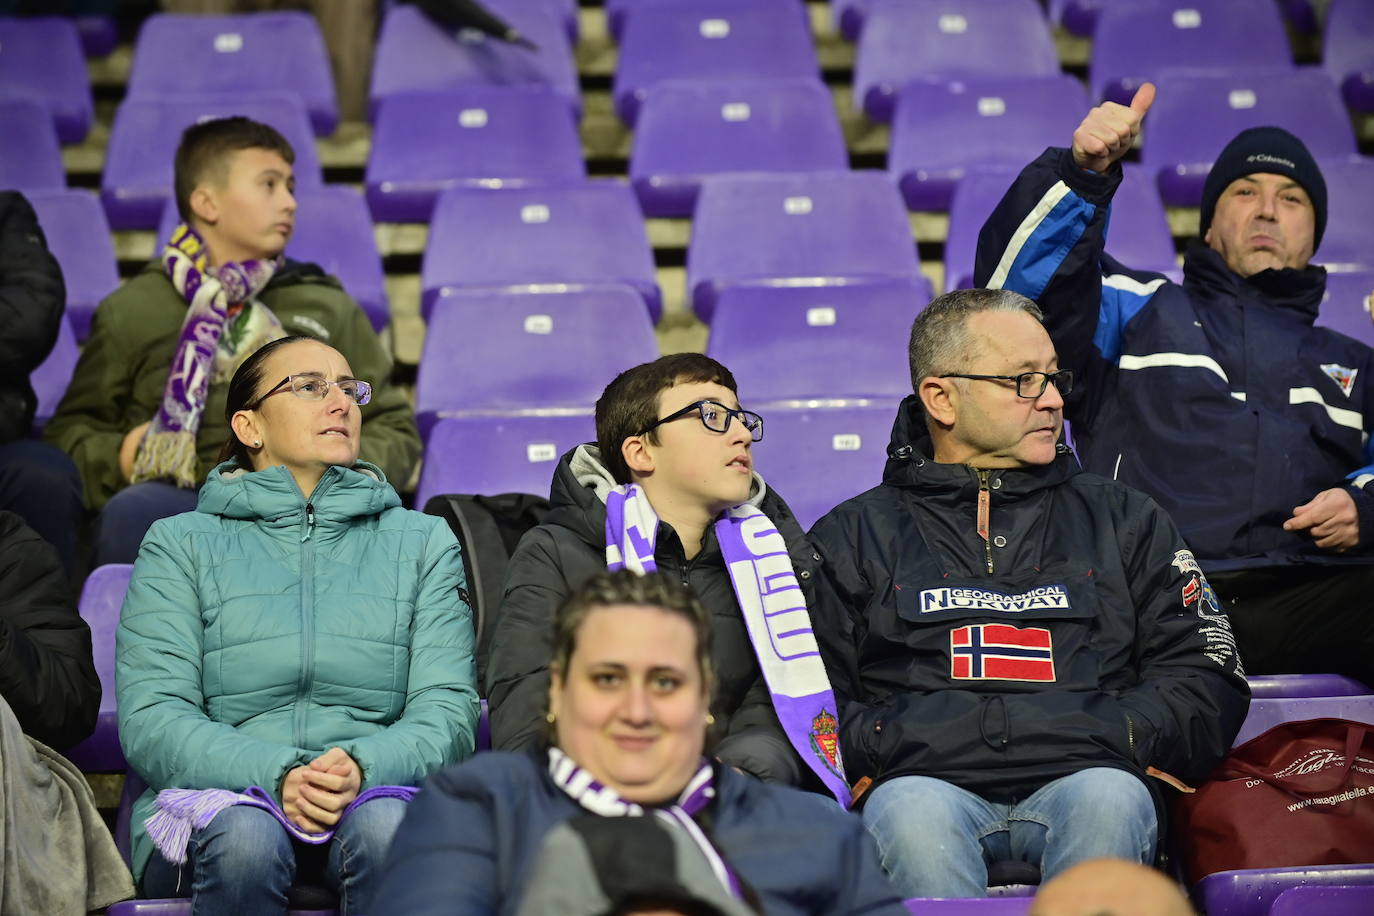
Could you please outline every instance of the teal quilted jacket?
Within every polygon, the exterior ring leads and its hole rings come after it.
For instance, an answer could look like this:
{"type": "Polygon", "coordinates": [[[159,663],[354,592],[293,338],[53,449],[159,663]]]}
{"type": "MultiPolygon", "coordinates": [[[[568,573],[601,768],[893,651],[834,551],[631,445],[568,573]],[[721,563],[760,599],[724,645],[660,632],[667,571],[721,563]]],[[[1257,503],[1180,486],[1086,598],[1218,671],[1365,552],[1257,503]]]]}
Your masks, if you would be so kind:
{"type": "Polygon", "coordinates": [[[473,752],[478,714],[471,611],[458,590],[465,587],[458,544],[443,520],[400,508],[397,495],[377,467],[361,462],[352,469],[328,469],[307,503],[284,466],[246,473],[228,462],[213,470],[200,493],[197,511],[157,521],[139,550],[117,635],[117,688],[120,736],[128,761],[151,787],[133,807],[133,872],[140,877],[153,849],[142,828],[157,789],[260,786],[276,794],[287,771],[338,745],[363,769],[363,786],[419,784],[429,773],[468,757],[473,752]]]}

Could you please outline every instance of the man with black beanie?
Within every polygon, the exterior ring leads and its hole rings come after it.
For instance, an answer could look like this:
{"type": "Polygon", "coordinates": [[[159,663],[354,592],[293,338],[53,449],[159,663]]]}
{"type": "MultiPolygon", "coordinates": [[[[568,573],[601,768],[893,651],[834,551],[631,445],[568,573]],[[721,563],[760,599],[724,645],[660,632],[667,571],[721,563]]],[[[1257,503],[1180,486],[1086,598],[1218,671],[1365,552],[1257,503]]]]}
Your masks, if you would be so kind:
{"type": "Polygon", "coordinates": [[[1135,141],[1156,89],[1147,82],[1127,107],[1107,102],[1093,109],[1075,131],[1071,148],[1049,149],[1023,171],[981,231],[975,275],[978,284],[1015,290],[1039,302],[1062,360],[1082,381],[1065,407],[1084,467],[1147,492],[1173,516],[1206,575],[1204,584],[1183,599],[1185,606],[1228,613],[1242,659],[1251,674],[1336,671],[1374,684],[1374,613],[1366,607],[1374,588],[1374,489],[1374,460],[1365,445],[1374,424],[1374,350],[1314,323],[1325,291],[1326,270],[1310,263],[1325,231],[1328,191],[1319,167],[1298,136],[1274,126],[1245,129],[1221,151],[1204,186],[1199,239],[1186,252],[1181,286],[1161,274],[1132,270],[1105,253],[1110,204],[1123,175],[1119,162],[1135,141]]]}

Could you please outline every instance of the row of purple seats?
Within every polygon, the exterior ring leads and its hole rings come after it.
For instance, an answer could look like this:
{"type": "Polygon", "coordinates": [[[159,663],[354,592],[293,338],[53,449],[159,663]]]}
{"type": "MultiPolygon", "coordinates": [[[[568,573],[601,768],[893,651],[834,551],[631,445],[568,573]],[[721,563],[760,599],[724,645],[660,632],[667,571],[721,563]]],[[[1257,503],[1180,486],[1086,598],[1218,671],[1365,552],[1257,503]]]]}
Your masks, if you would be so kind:
{"type": "Polygon", "coordinates": [[[53,17],[19,18],[0,17],[0,98],[27,97],[42,102],[48,109],[62,143],[79,143],[85,138],[94,117],[93,97],[77,25],[72,19],[53,17]]]}
{"type": "Polygon", "coordinates": [[[1348,272],[1328,272],[1325,296],[1321,305],[1316,324],[1343,333],[1374,348],[1374,317],[1371,313],[1374,303],[1374,269],[1348,272]]]}
{"type": "Polygon", "coordinates": [[[19,190],[42,189],[60,189],[66,187],[66,176],[57,130],[48,106],[38,99],[22,96],[0,97],[0,123],[5,127],[0,133],[0,187],[19,190]]]}

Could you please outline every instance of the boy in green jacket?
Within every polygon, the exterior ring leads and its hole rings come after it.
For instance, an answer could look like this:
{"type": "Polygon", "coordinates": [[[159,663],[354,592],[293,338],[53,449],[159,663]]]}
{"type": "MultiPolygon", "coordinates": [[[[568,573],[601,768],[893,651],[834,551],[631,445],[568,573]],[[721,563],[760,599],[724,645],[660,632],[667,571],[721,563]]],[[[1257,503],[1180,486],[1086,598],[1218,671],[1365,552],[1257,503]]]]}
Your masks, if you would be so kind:
{"type": "Polygon", "coordinates": [[[195,509],[197,492],[230,432],[223,415],[227,384],[236,367],[263,342],[290,334],[307,334],[342,352],[359,376],[374,383],[373,401],[363,409],[363,459],[381,467],[391,482],[404,487],[422,448],[411,409],[400,390],[388,384],[393,365],[362,310],[333,277],[313,265],[281,258],[295,223],[293,148],[275,129],[244,117],[206,121],[186,129],[175,157],[175,197],[183,223],[168,241],[163,256],[101,302],[70,386],[44,437],[70,454],[81,473],[88,508],[100,511],[93,563],[132,562],[147,528],[155,519],[195,509]]]}

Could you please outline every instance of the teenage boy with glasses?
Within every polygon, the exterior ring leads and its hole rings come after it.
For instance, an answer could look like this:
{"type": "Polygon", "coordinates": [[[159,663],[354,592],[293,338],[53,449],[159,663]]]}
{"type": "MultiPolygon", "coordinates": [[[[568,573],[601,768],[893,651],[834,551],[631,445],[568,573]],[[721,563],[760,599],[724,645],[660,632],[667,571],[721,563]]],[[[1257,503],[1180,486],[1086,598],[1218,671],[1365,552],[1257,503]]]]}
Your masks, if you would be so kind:
{"type": "MultiPolygon", "coordinates": [[[[597,443],[582,444],[563,456],[552,480],[551,510],[542,523],[526,534],[511,557],[495,628],[487,677],[493,747],[508,750],[537,747],[545,731],[553,615],[564,600],[595,572],[622,564],[641,572],[651,568],[677,575],[713,613],[715,690],[711,706],[716,758],[761,778],[791,784],[811,783],[817,759],[804,759],[779,720],[741,605],[721,540],[722,520],[738,507],[756,507],[776,529],[786,547],[801,594],[810,586],[812,558],[790,509],[754,470],[753,444],[763,438],[764,424],[760,415],[741,409],[733,376],[723,365],[699,353],[670,355],[621,373],[604,391],[596,406],[597,443]]],[[[834,748],[832,704],[829,720],[818,714],[816,744],[834,748]]],[[[638,722],[624,722],[636,740],[654,741],[654,736],[637,734],[638,722]]]]}

